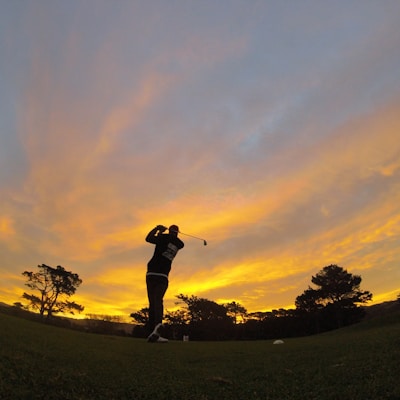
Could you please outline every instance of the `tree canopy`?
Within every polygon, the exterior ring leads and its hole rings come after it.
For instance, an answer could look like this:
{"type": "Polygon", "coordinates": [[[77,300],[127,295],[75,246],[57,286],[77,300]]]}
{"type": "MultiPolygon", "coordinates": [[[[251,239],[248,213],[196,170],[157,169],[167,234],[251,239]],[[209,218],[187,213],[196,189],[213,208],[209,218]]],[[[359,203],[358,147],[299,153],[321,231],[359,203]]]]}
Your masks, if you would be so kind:
{"type": "Polygon", "coordinates": [[[366,303],[372,299],[372,293],[360,290],[361,276],[351,274],[341,267],[337,265],[330,265],[325,267],[314,276],[312,276],[311,282],[318,288],[309,287],[302,294],[296,298],[295,304],[297,309],[304,312],[325,317],[335,321],[337,327],[354,322],[362,316],[363,312],[356,306],[366,303]]]}
{"type": "Polygon", "coordinates": [[[26,286],[33,291],[38,292],[39,295],[24,293],[22,297],[29,301],[28,308],[38,311],[41,316],[47,315],[49,318],[53,313],[68,312],[74,314],[74,312],[82,312],[84,307],[74,302],[68,301],[68,298],[74,294],[82,282],[78,274],[66,270],[61,266],[53,267],[43,264],[38,266],[39,272],[25,271],[21,274],[27,278],[26,286]]]}

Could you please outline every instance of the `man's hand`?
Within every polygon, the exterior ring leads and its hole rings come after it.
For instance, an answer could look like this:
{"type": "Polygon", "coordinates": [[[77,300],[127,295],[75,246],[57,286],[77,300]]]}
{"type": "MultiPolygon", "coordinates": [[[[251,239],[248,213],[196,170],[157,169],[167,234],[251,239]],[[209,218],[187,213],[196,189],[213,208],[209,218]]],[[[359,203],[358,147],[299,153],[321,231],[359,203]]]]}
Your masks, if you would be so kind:
{"type": "Polygon", "coordinates": [[[161,232],[161,233],[167,230],[167,227],[166,227],[162,225],[158,225],[157,228],[157,230],[161,232]]]}

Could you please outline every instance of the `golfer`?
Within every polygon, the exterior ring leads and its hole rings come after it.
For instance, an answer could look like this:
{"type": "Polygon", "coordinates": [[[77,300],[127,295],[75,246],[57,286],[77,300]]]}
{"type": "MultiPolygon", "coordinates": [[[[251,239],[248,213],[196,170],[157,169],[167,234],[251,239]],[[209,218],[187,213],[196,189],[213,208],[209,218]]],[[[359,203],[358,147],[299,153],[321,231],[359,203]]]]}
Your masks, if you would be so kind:
{"type": "Polygon", "coordinates": [[[179,227],[173,224],[168,228],[169,234],[164,234],[167,229],[164,225],[158,225],[147,234],[146,241],[155,245],[154,253],[148,264],[146,278],[147,289],[149,304],[149,328],[150,334],[148,337],[148,342],[157,342],[164,343],[169,341],[160,335],[160,328],[162,327],[163,313],[163,299],[168,287],[168,276],[171,269],[172,262],[178,251],[184,247],[184,243],[178,238],[179,227]]]}

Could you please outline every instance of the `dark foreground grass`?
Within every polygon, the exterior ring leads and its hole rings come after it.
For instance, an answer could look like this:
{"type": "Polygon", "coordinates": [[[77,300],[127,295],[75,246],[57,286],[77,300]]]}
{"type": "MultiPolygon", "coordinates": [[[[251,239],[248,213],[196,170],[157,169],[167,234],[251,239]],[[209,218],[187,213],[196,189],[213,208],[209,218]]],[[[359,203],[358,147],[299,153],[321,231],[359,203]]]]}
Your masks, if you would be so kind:
{"type": "Polygon", "coordinates": [[[318,336],[286,340],[284,345],[273,345],[271,341],[245,342],[170,342],[166,344],[151,344],[141,339],[96,335],[67,330],[24,320],[16,317],[0,314],[0,399],[67,399],[76,400],[83,399],[182,400],[186,399],[207,400],[239,399],[244,400],[256,399],[273,400],[289,399],[320,400],[396,400],[400,399],[400,315],[364,324],[318,336]]]}

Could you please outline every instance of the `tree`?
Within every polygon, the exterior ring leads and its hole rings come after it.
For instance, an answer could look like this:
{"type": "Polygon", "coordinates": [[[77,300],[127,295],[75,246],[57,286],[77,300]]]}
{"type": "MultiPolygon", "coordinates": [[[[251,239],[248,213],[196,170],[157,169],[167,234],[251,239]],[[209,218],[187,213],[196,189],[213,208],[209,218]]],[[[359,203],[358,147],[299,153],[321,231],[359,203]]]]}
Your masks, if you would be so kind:
{"type": "Polygon", "coordinates": [[[227,309],[222,305],[217,304],[216,302],[203,298],[198,298],[197,296],[193,296],[189,297],[185,295],[181,294],[175,297],[181,300],[187,305],[188,311],[190,318],[190,322],[194,322],[225,319],[229,318],[227,315],[227,309]]]}
{"type": "Polygon", "coordinates": [[[358,303],[365,303],[372,299],[372,294],[368,291],[360,291],[361,276],[351,274],[342,268],[336,265],[330,265],[324,268],[317,275],[312,277],[312,283],[320,287],[319,291],[321,295],[320,301],[323,305],[332,304],[340,304],[344,306],[353,306],[358,303]]]}
{"type": "Polygon", "coordinates": [[[144,338],[148,335],[147,329],[148,330],[149,313],[149,309],[150,308],[146,307],[136,312],[131,312],[130,316],[135,324],[132,331],[132,335],[135,337],[139,337],[144,338]]]}
{"type": "Polygon", "coordinates": [[[257,321],[260,322],[264,320],[268,316],[268,312],[262,311],[256,311],[258,312],[253,312],[248,314],[249,319],[253,321],[257,321]]]}
{"type": "Polygon", "coordinates": [[[360,319],[363,314],[363,310],[357,306],[372,300],[372,293],[360,290],[361,277],[357,275],[353,275],[337,265],[330,265],[325,267],[312,278],[312,283],[317,286],[317,289],[309,288],[301,295],[297,297],[295,302],[297,310],[315,315],[318,314],[325,320],[325,326],[330,327],[326,322],[334,320],[334,326],[335,328],[355,322],[360,319]]]}
{"type": "Polygon", "coordinates": [[[188,329],[190,330],[190,336],[196,339],[203,340],[219,340],[228,338],[233,326],[233,319],[227,315],[227,309],[222,305],[220,305],[213,301],[195,296],[188,296],[181,294],[176,297],[186,304],[187,310],[188,329]]]}
{"type": "Polygon", "coordinates": [[[122,320],[120,316],[113,315],[97,314],[86,314],[87,319],[86,324],[87,331],[94,333],[108,334],[112,335],[119,334],[126,334],[121,328],[121,324],[122,320]]]}
{"type": "Polygon", "coordinates": [[[82,282],[78,274],[67,271],[61,266],[53,267],[43,264],[38,266],[39,272],[24,271],[22,274],[29,280],[26,284],[32,291],[38,291],[39,295],[24,293],[22,297],[29,301],[28,307],[39,312],[42,317],[46,314],[48,318],[57,313],[69,311],[72,315],[75,311],[79,313],[83,311],[84,307],[74,302],[67,301],[67,298],[73,295],[82,282]]]}
{"type": "Polygon", "coordinates": [[[14,302],[13,306],[14,304],[14,308],[15,307],[19,309],[21,309],[21,310],[26,308],[26,306],[25,306],[20,302],[14,302]]]}
{"type": "Polygon", "coordinates": [[[184,326],[188,324],[189,322],[187,310],[179,309],[177,310],[171,311],[167,311],[165,315],[165,319],[169,325],[177,325],[184,326]]]}
{"type": "Polygon", "coordinates": [[[185,309],[177,309],[179,310],[167,311],[164,318],[168,327],[167,331],[170,336],[175,339],[182,339],[184,335],[188,335],[188,329],[190,321],[188,311],[185,309]]]}
{"type": "Polygon", "coordinates": [[[309,286],[303,293],[303,294],[297,297],[295,301],[295,305],[297,309],[301,310],[308,313],[313,313],[318,311],[324,307],[320,302],[320,293],[314,289],[309,286]]]}
{"type": "Polygon", "coordinates": [[[130,316],[133,320],[136,323],[144,326],[145,325],[148,323],[149,315],[149,309],[147,306],[146,308],[142,308],[142,309],[136,312],[131,313],[130,316]]]}
{"type": "Polygon", "coordinates": [[[241,321],[246,321],[245,320],[247,316],[247,311],[245,307],[234,301],[223,305],[227,309],[227,313],[233,320],[235,325],[236,325],[238,321],[238,317],[239,317],[241,321]]]}

